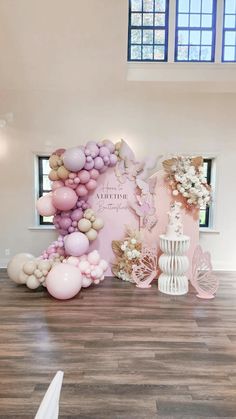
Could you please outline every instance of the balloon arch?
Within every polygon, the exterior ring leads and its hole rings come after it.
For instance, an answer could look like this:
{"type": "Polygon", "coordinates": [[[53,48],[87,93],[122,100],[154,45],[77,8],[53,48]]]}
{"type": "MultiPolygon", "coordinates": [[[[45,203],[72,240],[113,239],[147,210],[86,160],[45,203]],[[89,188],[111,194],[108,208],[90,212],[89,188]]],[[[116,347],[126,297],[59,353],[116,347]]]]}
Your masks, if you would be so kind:
{"type": "Polygon", "coordinates": [[[81,287],[89,287],[92,283],[99,284],[103,279],[108,266],[107,262],[101,258],[97,250],[89,251],[90,243],[96,239],[99,232],[103,227],[104,223],[102,218],[96,216],[93,209],[89,207],[88,199],[89,193],[96,188],[98,177],[110,167],[114,167],[120,158],[119,153],[122,142],[115,144],[108,140],[98,142],[90,141],[84,146],[80,146],[67,149],[59,149],[52,153],[49,160],[50,169],[49,178],[52,182],[52,191],[38,199],[36,206],[40,216],[53,216],[53,223],[59,234],[58,238],[37,258],[30,254],[22,253],[16,255],[8,264],[8,275],[15,283],[24,284],[31,289],[35,289],[42,285],[46,287],[49,293],[57,299],[68,299],[73,297],[80,291],[81,287]]]}

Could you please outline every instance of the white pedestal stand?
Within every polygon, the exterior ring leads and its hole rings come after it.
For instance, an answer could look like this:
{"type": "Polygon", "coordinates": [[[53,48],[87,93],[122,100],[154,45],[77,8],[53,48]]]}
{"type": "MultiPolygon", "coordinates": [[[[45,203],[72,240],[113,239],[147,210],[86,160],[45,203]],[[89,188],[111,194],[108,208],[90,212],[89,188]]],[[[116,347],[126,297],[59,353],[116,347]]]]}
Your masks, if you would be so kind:
{"type": "Polygon", "coordinates": [[[185,295],[188,291],[188,279],[186,275],[184,275],[187,271],[189,267],[189,263],[188,258],[184,254],[188,250],[190,242],[190,238],[187,236],[182,236],[177,239],[172,239],[164,235],[160,235],[160,248],[164,253],[160,256],[159,261],[159,267],[163,273],[159,276],[158,281],[158,289],[163,293],[171,295],[185,295]]]}

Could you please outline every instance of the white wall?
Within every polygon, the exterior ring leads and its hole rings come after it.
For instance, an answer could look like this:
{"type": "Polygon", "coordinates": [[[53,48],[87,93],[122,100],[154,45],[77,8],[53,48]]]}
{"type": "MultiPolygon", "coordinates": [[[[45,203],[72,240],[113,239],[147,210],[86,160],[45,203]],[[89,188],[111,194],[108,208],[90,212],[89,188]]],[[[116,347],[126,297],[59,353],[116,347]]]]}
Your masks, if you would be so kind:
{"type": "Polygon", "coordinates": [[[33,152],[49,152],[61,146],[69,147],[93,139],[109,138],[115,141],[122,137],[127,140],[140,158],[149,153],[159,154],[188,152],[217,154],[217,172],[218,176],[215,227],[220,233],[200,235],[203,247],[211,251],[215,267],[222,269],[236,269],[235,245],[236,227],[234,210],[236,202],[234,191],[236,182],[235,159],[236,153],[235,132],[236,123],[235,116],[236,94],[198,92],[197,85],[188,85],[182,93],[179,85],[161,84],[154,82],[137,82],[127,81],[126,47],[127,39],[127,0],[39,0],[0,0],[0,47],[1,53],[0,78],[0,113],[14,112],[14,122],[0,132],[0,262],[6,260],[5,249],[9,248],[12,255],[21,251],[28,251],[38,255],[55,236],[53,232],[28,230],[34,223],[33,180],[33,152]]]}

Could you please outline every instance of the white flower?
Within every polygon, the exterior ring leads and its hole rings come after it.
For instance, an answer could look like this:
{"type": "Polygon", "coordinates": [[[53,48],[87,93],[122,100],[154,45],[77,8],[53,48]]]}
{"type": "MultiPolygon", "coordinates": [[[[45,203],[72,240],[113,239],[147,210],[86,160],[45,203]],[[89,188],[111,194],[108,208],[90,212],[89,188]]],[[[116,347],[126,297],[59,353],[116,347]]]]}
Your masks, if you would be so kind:
{"type": "Polygon", "coordinates": [[[137,242],[138,241],[134,238],[131,239],[131,244],[136,244],[137,242]]]}
{"type": "Polygon", "coordinates": [[[172,190],[174,191],[172,192],[174,196],[177,196],[179,193],[177,189],[174,189],[176,190],[172,190]]]}

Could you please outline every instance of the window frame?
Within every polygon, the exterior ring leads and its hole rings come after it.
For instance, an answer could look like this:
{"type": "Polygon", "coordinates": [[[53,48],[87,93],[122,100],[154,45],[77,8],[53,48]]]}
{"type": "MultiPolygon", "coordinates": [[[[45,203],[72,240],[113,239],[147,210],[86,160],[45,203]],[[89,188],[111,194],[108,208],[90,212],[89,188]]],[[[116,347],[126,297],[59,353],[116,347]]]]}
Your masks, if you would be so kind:
{"type": "MultiPolygon", "coordinates": [[[[46,189],[43,188],[43,176],[45,175],[43,171],[43,161],[46,160],[48,161],[50,157],[51,156],[41,155],[37,155],[37,167],[38,171],[37,175],[38,189],[38,198],[40,198],[44,193],[48,193],[51,192],[51,188],[50,190],[46,189]]],[[[54,224],[52,222],[44,221],[44,217],[40,215],[38,216],[39,222],[39,226],[50,226],[54,224]]]]}
{"type": "MultiPolygon", "coordinates": [[[[153,63],[151,62],[157,63],[161,63],[168,62],[168,49],[169,43],[168,45],[169,37],[169,4],[170,0],[166,0],[166,9],[164,13],[165,15],[165,26],[154,26],[156,25],[148,26],[135,26],[131,25],[132,8],[131,7],[132,0],[129,0],[128,21],[128,38],[127,61],[130,63],[140,63],[144,62],[153,63]],[[164,30],[165,32],[164,55],[164,59],[160,60],[154,59],[143,59],[142,54],[143,46],[149,45],[154,47],[156,45],[153,41],[153,44],[143,44],[143,35],[142,40],[140,44],[141,48],[141,59],[131,59],[131,46],[133,45],[131,42],[131,29],[143,30],[164,30]]],[[[143,11],[143,0],[142,0],[142,9],[141,14],[148,13],[143,11]]],[[[155,0],[153,0],[154,4],[153,15],[155,12],[155,0]]]]}
{"type": "MultiPolygon", "coordinates": [[[[212,23],[212,24],[211,28],[203,27],[193,27],[189,26],[181,27],[178,26],[178,16],[179,0],[176,0],[175,23],[175,31],[174,54],[174,62],[179,63],[215,63],[216,55],[216,43],[217,9],[217,0],[213,0],[212,23]],[[185,30],[190,32],[193,31],[197,30],[201,32],[204,31],[211,31],[212,33],[211,57],[211,59],[209,60],[189,60],[191,59],[185,60],[181,60],[177,59],[178,51],[178,31],[180,30],[185,30]]],[[[200,13],[200,17],[203,14],[201,9],[200,13]]],[[[202,44],[200,43],[200,45],[196,45],[201,48],[202,44]]],[[[188,44],[188,48],[192,45],[188,44]]],[[[190,17],[190,10],[188,14],[190,17]]],[[[189,51],[188,53],[188,58],[189,56],[189,51]]],[[[200,42],[201,42],[201,38],[200,37],[200,42]]],[[[201,55],[201,50],[200,53],[201,55]]]]}
{"type": "MultiPolygon", "coordinates": [[[[234,55],[235,59],[233,60],[224,60],[224,56],[225,48],[229,45],[225,45],[225,32],[227,31],[231,32],[236,32],[236,26],[233,28],[226,28],[225,25],[225,17],[227,13],[226,12],[226,0],[223,0],[223,18],[222,37],[222,43],[221,58],[221,62],[224,63],[236,63],[236,44],[235,42],[234,49],[235,50],[234,55]]],[[[236,18],[236,10],[234,14],[232,12],[232,15],[235,15],[235,20],[236,18]]],[[[235,36],[236,38],[236,33],[235,36]]]]}
{"type": "MultiPolygon", "coordinates": [[[[211,158],[203,158],[204,163],[207,163],[207,174],[206,178],[208,186],[209,185],[211,185],[212,179],[212,167],[213,159],[211,158]]],[[[210,226],[210,217],[211,205],[207,205],[206,209],[205,210],[205,223],[203,224],[202,225],[199,221],[199,228],[209,228],[210,226]]]]}

